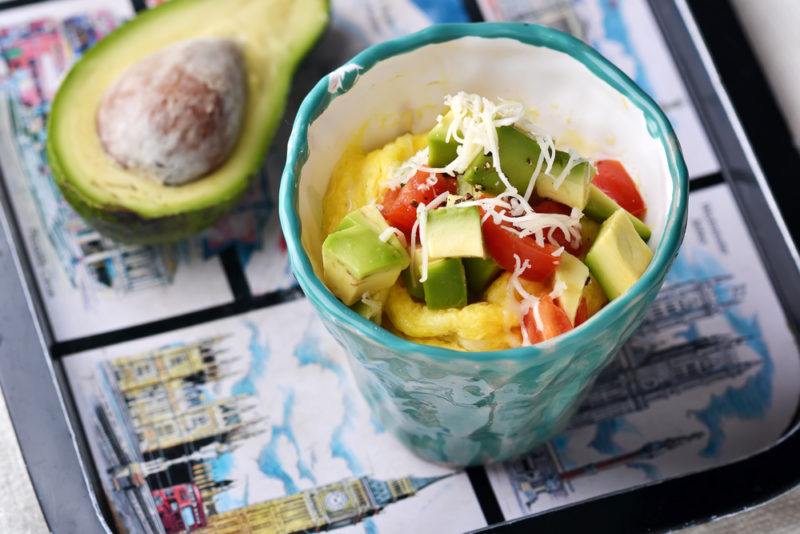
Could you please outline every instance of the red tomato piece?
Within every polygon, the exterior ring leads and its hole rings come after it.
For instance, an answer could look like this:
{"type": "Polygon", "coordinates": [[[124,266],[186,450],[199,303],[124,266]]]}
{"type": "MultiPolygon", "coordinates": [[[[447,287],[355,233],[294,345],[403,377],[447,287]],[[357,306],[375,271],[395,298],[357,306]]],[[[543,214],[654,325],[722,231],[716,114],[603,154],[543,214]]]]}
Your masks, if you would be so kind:
{"type": "Polygon", "coordinates": [[[380,209],[384,217],[390,225],[402,231],[410,240],[412,229],[417,217],[416,207],[422,203],[426,204],[430,202],[436,197],[444,192],[456,193],[456,178],[443,174],[436,174],[434,183],[429,172],[419,171],[400,188],[386,190],[380,209]]]}
{"type": "Polygon", "coordinates": [[[581,298],[576,313],[574,326],[576,327],[582,324],[588,320],[588,309],[587,304],[585,298],[581,298]]]}
{"type": "Polygon", "coordinates": [[[534,309],[529,310],[523,319],[522,328],[526,328],[530,342],[533,344],[550,339],[567,332],[572,329],[572,324],[563,309],[555,303],[548,294],[540,298],[538,305],[538,310],[542,325],[541,331],[537,326],[534,313],[534,309]]]}
{"type": "MultiPolygon", "coordinates": [[[[533,206],[534,211],[541,213],[550,213],[568,215],[571,213],[571,208],[568,206],[559,202],[547,199],[538,203],[533,206]]],[[[579,255],[581,251],[581,245],[573,245],[570,239],[564,234],[563,230],[557,229],[553,235],[554,239],[569,252],[574,255],[579,255]]]]}
{"type": "Polygon", "coordinates": [[[615,160],[601,160],[596,163],[597,173],[593,179],[593,183],[622,207],[638,218],[643,219],[646,214],[646,205],[635,183],[621,163],[615,160]]]}
{"type": "Polygon", "coordinates": [[[523,265],[526,259],[530,264],[519,276],[529,280],[542,282],[552,276],[560,261],[558,257],[551,255],[557,248],[547,243],[543,246],[538,245],[533,237],[521,237],[507,229],[505,225],[494,224],[493,218],[489,217],[482,225],[484,244],[488,252],[501,268],[514,273],[516,263],[515,254],[523,265]]]}

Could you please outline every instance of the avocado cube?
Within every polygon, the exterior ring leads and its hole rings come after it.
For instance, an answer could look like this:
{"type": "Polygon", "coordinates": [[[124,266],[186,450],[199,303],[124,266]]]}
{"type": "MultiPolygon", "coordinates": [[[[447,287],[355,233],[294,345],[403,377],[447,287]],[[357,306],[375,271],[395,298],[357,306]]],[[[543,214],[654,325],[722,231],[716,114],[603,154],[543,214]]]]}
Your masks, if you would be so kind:
{"type": "Polygon", "coordinates": [[[393,285],[404,268],[408,267],[409,261],[408,254],[404,248],[391,240],[384,242],[379,237],[379,233],[373,227],[356,224],[328,235],[322,245],[323,268],[325,282],[329,289],[348,306],[352,305],[366,293],[374,294],[393,285]]]}
{"type": "MultiPolygon", "coordinates": [[[[378,208],[373,204],[369,204],[347,214],[333,231],[335,232],[346,229],[353,226],[359,226],[365,228],[370,228],[379,235],[389,226],[378,208]]],[[[403,248],[402,244],[396,234],[387,241],[397,247],[403,248]]]]}
{"type": "Polygon", "coordinates": [[[608,299],[602,288],[594,277],[590,274],[588,282],[584,288],[582,297],[586,303],[587,317],[591,317],[601,309],[608,303],[608,299]]]}
{"type": "Polygon", "coordinates": [[[467,305],[467,288],[464,268],[462,262],[459,258],[446,258],[432,261],[428,264],[428,276],[423,285],[425,301],[428,308],[433,309],[462,308],[467,305]]]}
{"type": "MultiPolygon", "coordinates": [[[[576,208],[583,210],[588,198],[588,187],[594,175],[594,168],[587,162],[582,162],[572,168],[558,188],[555,180],[562,172],[570,157],[568,153],[557,150],[554,162],[549,175],[544,173],[545,166],[544,161],[534,189],[539,196],[546,197],[576,208]]],[[[539,144],[524,133],[511,126],[497,128],[501,168],[511,184],[521,194],[525,192],[535,169],[541,152],[539,144]]],[[[475,158],[464,173],[464,181],[490,193],[500,194],[505,188],[493,166],[491,155],[481,154],[475,158]]]]}
{"type": "Polygon", "coordinates": [[[433,168],[443,168],[456,159],[458,143],[455,139],[446,140],[447,132],[452,120],[452,114],[448,113],[427,135],[428,147],[428,165],[433,168]]]}
{"type": "Polygon", "coordinates": [[[602,222],[608,218],[618,210],[622,210],[630,220],[637,232],[645,242],[651,237],[651,231],[647,225],[628,211],[623,209],[618,203],[593,184],[589,185],[589,196],[584,211],[587,216],[598,222],[602,222]]]}
{"type": "Polygon", "coordinates": [[[560,257],[559,265],[555,273],[554,284],[563,284],[564,288],[558,299],[559,304],[574,325],[576,313],[582,297],[584,288],[590,275],[588,267],[576,257],[564,251],[560,257]]]}
{"type": "Polygon", "coordinates": [[[586,257],[586,263],[592,275],[596,278],[609,300],[613,300],[627,291],[643,274],[650,262],[653,254],[651,250],[636,231],[625,210],[620,209],[616,211],[607,219],[603,223],[596,239],[586,257]]]}
{"type": "Polygon", "coordinates": [[[411,297],[419,301],[424,301],[424,292],[422,283],[419,280],[421,275],[420,272],[421,259],[422,257],[420,248],[417,248],[414,258],[407,269],[403,271],[403,279],[406,288],[411,297]]]}
{"type": "Polygon", "coordinates": [[[480,295],[486,288],[500,274],[502,270],[492,258],[464,258],[463,261],[468,287],[470,295],[474,298],[480,295]]]}
{"type": "Polygon", "coordinates": [[[455,205],[450,207],[443,207],[428,212],[427,219],[427,238],[429,254],[429,258],[433,259],[467,257],[485,257],[483,241],[480,210],[477,206],[461,207],[455,205]]]}
{"type": "Polygon", "coordinates": [[[588,250],[594,242],[599,232],[600,227],[600,223],[584,215],[580,220],[581,249],[588,250]]]}

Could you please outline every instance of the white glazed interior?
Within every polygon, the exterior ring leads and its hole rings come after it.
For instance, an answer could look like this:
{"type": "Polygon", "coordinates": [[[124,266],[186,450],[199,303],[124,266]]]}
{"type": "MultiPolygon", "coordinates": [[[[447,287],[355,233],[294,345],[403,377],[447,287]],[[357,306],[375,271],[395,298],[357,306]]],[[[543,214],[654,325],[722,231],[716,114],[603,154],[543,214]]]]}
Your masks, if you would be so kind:
{"type": "Polygon", "coordinates": [[[322,203],[332,170],[347,145],[358,133],[365,149],[375,149],[405,132],[423,132],[431,128],[442,109],[443,96],[462,90],[477,93],[492,99],[503,98],[519,101],[537,114],[536,122],[555,138],[559,145],[572,146],[582,155],[593,158],[608,157],[621,160],[639,185],[648,207],[646,222],[654,231],[649,244],[654,250],[661,240],[673,189],[663,145],[649,134],[643,113],[624,96],[595,75],[581,63],[565,53],[504,38],[463,37],[452,41],[424,46],[410,52],[385,59],[360,76],[348,92],[334,99],[330,106],[308,127],[309,156],[299,178],[298,209],[302,227],[302,242],[317,274],[321,276],[321,239],[322,203]]]}

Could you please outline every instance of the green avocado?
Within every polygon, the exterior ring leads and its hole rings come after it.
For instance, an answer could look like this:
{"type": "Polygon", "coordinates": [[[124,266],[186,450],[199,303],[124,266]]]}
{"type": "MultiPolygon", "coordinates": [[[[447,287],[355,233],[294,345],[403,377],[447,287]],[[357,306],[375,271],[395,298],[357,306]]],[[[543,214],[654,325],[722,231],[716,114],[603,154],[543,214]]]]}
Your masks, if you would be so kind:
{"type": "MultiPolygon", "coordinates": [[[[535,186],[535,191],[540,196],[551,199],[581,210],[586,206],[589,192],[588,187],[595,173],[594,167],[585,161],[576,164],[564,178],[562,183],[557,185],[556,180],[568,164],[570,156],[567,152],[556,151],[553,165],[549,175],[540,170],[535,186]]],[[[497,127],[498,145],[500,156],[500,166],[512,186],[516,188],[519,194],[525,193],[541,153],[541,148],[536,141],[512,126],[497,127]]],[[[493,165],[491,155],[480,154],[473,161],[464,173],[463,180],[490,193],[497,194],[505,189],[493,165]]]]}
{"type": "Polygon", "coordinates": [[[457,152],[458,142],[453,139],[447,140],[447,132],[452,121],[452,113],[449,112],[427,135],[429,154],[428,166],[435,168],[443,168],[453,161],[457,156],[457,152]]]}
{"type": "Polygon", "coordinates": [[[423,285],[419,280],[421,275],[421,265],[422,255],[421,248],[417,247],[412,261],[410,261],[409,267],[402,272],[404,284],[410,296],[415,300],[423,302],[425,299],[423,285]]]}
{"type": "Polygon", "coordinates": [[[431,261],[428,266],[428,276],[426,281],[422,283],[426,305],[430,309],[462,308],[467,305],[468,300],[467,285],[464,268],[460,258],[446,258],[431,261]]]}
{"type": "Polygon", "coordinates": [[[456,206],[437,208],[428,213],[427,228],[427,235],[429,250],[429,258],[434,259],[457,257],[476,257],[481,258],[486,255],[483,242],[480,209],[476,206],[470,206],[463,208],[456,206]]]}
{"type": "MultiPolygon", "coordinates": [[[[283,112],[293,74],[299,62],[321,34],[329,18],[328,0],[173,0],[154,9],[144,12],[112,33],[90,50],[74,66],[62,83],[53,102],[48,124],[47,155],[54,179],[73,208],[99,231],[118,241],[143,244],[173,241],[190,235],[208,226],[236,204],[258,170],[283,112]],[[193,40],[221,40],[236,46],[239,70],[243,75],[238,77],[240,116],[228,150],[203,174],[185,183],[160,181],[110,155],[108,144],[101,137],[98,119],[109,94],[130,71],[156,55],[193,40]]],[[[184,95],[188,92],[178,85],[168,89],[170,95],[184,95]]],[[[138,128],[137,119],[129,123],[138,128]]],[[[186,81],[178,76],[177,84],[186,81]]]]}
{"type": "Polygon", "coordinates": [[[602,223],[600,230],[585,259],[586,264],[594,277],[602,288],[609,300],[614,300],[626,292],[641,276],[647,268],[654,254],[637,232],[625,210],[618,209],[602,223]]]}
{"type": "Polygon", "coordinates": [[[464,258],[463,261],[469,292],[471,297],[478,299],[483,291],[497,278],[502,271],[502,269],[491,257],[485,258],[464,258]]]}
{"type": "Polygon", "coordinates": [[[652,232],[646,224],[629,212],[625,210],[615,201],[593,184],[590,184],[588,200],[584,210],[586,216],[598,222],[602,222],[607,219],[614,213],[619,210],[623,210],[637,232],[644,241],[649,240],[652,232]]]}
{"type": "Polygon", "coordinates": [[[563,290],[558,299],[559,304],[565,312],[572,323],[574,324],[577,311],[586,284],[590,274],[588,267],[579,259],[564,251],[560,257],[559,264],[555,274],[555,284],[559,283],[563,284],[563,290]]]}

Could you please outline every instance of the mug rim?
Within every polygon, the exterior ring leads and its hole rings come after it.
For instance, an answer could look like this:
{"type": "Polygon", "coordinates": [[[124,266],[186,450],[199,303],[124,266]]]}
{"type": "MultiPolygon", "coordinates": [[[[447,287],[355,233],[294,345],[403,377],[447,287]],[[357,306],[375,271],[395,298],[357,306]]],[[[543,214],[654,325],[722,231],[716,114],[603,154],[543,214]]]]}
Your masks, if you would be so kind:
{"type": "Polygon", "coordinates": [[[615,318],[626,313],[626,308],[634,299],[659,283],[671,265],[682,241],[686,223],[688,196],[688,174],[679,143],[671,124],[659,106],[633,80],[594,49],[569,34],[537,24],[505,22],[437,24],[412,34],[372,45],[321,79],[304,99],[295,118],[287,147],[287,160],[282,174],[279,195],[279,217],[294,275],[311,303],[334,318],[336,322],[377,344],[398,353],[412,352],[440,360],[465,360],[486,363],[503,360],[519,361],[560,354],[562,349],[603,335],[615,318]],[[361,75],[383,60],[429,45],[465,38],[511,39],[529,46],[544,47],[564,53],[580,62],[596,76],[623,95],[643,113],[650,135],[661,144],[664,150],[673,188],[661,239],[650,263],[640,279],[620,297],[609,302],[588,321],[564,334],[534,345],[493,351],[462,351],[418,343],[401,337],[359,315],[336,298],[314,271],[301,239],[301,222],[297,210],[299,177],[309,155],[308,128],[337,97],[347,92],[361,75]],[[342,82],[345,75],[352,72],[351,80],[342,82]]]}

